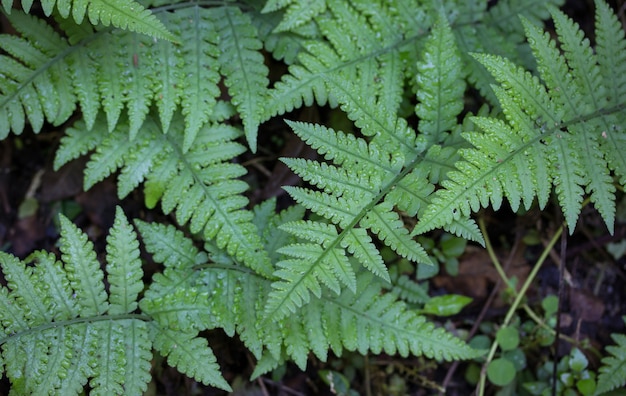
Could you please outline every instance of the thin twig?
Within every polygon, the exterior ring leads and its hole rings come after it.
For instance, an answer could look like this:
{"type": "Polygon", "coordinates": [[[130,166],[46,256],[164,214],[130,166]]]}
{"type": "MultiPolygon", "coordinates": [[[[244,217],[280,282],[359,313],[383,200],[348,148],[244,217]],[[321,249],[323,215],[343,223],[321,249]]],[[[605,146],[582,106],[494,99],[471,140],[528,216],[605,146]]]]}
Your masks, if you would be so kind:
{"type": "Polygon", "coordinates": [[[561,259],[559,263],[559,279],[558,302],[556,325],[556,334],[555,341],[554,362],[552,376],[552,396],[556,396],[557,390],[556,386],[557,382],[557,363],[560,356],[559,351],[559,342],[561,322],[561,315],[564,293],[564,278],[566,262],[567,238],[567,225],[564,225],[565,232],[562,233],[561,238],[560,255],[561,259]]]}

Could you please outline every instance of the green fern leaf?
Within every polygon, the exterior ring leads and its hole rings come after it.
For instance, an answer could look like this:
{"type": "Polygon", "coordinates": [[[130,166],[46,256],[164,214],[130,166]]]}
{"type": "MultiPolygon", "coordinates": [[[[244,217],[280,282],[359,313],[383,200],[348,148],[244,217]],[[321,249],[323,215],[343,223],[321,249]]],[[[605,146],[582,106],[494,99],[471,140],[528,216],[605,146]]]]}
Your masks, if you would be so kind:
{"type": "Polygon", "coordinates": [[[276,214],[276,199],[272,198],[260,204],[255,206],[255,216],[254,221],[258,230],[262,230],[262,237],[266,251],[268,251],[273,262],[279,262],[281,255],[276,251],[281,247],[289,244],[295,242],[294,236],[283,230],[284,225],[304,218],[305,208],[299,205],[294,205],[276,214]]]}
{"type": "Polygon", "coordinates": [[[462,77],[462,64],[453,33],[446,19],[441,16],[433,28],[430,36],[425,45],[422,61],[418,62],[416,75],[417,83],[417,98],[419,102],[415,110],[416,115],[420,118],[419,131],[430,141],[434,143],[441,143],[447,134],[457,123],[456,118],[463,109],[463,96],[465,89],[465,83],[462,77]]]}
{"type": "Polygon", "coordinates": [[[104,359],[108,364],[100,367],[100,369],[95,371],[94,376],[90,382],[90,386],[96,389],[95,394],[103,395],[112,394],[120,394],[124,392],[123,386],[124,372],[123,368],[125,361],[125,351],[124,334],[120,326],[116,326],[110,321],[98,326],[98,334],[101,338],[103,342],[96,347],[95,353],[104,359]]]}
{"type": "MultiPolygon", "coordinates": [[[[215,104],[215,97],[220,94],[217,85],[220,76],[216,71],[219,65],[217,61],[219,50],[216,44],[217,34],[214,24],[210,19],[210,13],[205,12],[198,6],[194,6],[175,13],[170,19],[171,27],[181,29],[182,48],[178,50],[170,46],[163,47],[161,53],[164,57],[163,67],[164,75],[167,79],[161,86],[160,95],[163,95],[165,103],[174,103],[181,100],[182,112],[185,116],[185,140],[183,146],[185,151],[191,146],[198,131],[209,119],[215,104]],[[181,90],[172,90],[176,85],[181,86],[181,90]]],[[[164,104],[160,109],[162,118],[169,119],[171,113],[166,113],[164,104]]],[[[168,126],[170,122],[164,122],[163,126],[168,126]]]]}
{"type": "Polygon", "coordinates": [[[152,254],[155,261],[164,264],[166,268],[171,268],[183,272],[192,269],[194,265],[199,265],[207,262],[207,254],[199,251],[194,245],[193,241],[185,237],[183,233],[175,228],[156,223],[147,223],[136,219],[135,223],[142,236],[143,242],[147,251],[152,254]]]}
{"type": "Polygon", "coordinates": [[[412,239],[400,218],[394,211],[390,203],[385,202],[375,206],[371,211],[366,214],[360,224],[376,233],[382,241],[403,257],[415,262],[424,263],[431,263],[431,260],[421,245],[412,239]]]}
{"type": "Polygon", "coordinates": [[[558,11],[553,10],[558,35],[564,51],[563,56],[548,34],[523,20],[543,82],[501,57],[482,55],[475,56],[493,75],[501,86],[493,89],[509,122],[482,117],[471,119],[484,133],[468,133],[463,136],[476,148],[459,150],[464,160],[456,164],[458,170],[448,174],[449,179],[442,182],[445,189],[439,190],[413,232],[420,233],[446,224],[490,204],[495,208],[500,207],[503,197],[507,197],[513,209],[517,210],[521,200],[527,209],[537,196],[540,207],[546,205],[552,184],[569,227],[573,232],[580,211],[585,190],[598,209],[609,229],[612,233],[615,210],[615,188],[611,170],[615,172],[622,185],[625,178],[621,160],[609,162],[626,137],[615,121],[624,115],[620,106],[611,108],[605,99],[598,96],[610,89],[603,84],[596,60],[578,27],[558,11]]]}
{"type": "MultiPolygon", "coordinates": [[[[326,0],[315,0],[311,2],[297,1],[290,2],[290,3],[281,21],[275,29],[274,32],[280,32],[292,30],[312,20],[313,18],[326,10],[326,0]]],[[[271,4],[272,2],[268,1],[263,10],[264,12],[273,11],[285,7],[285,5],[271,4]]]]}
{"type": "Polygon", "coordinates": [[[428,294],[428,284],[426,283],[421,284],[412,280],[406,275],[401,275],[394,284],[392,290],[393,293],[397,294],[399,299],[412,303],[426,303],[430,298],[428,294]]]}
{"type": "Polygon", "coordinates": [[[410,151],[414,149],[411,140],[414,136],[403,120],[396,118],[395,113],[401,100],[404,67],[406,63],[402,61],[397,48],[402,38],[395,29],[389,29],[395,23],[387,14],[388,10],[377,12],[364,5],[352,5],[342,1],[328,3],[331,12],[321,14],[316,21],[325,37],[332,45],[328,45],[319,40],[305,44],[306,52],[301,52],[297,63],[292,65],[288,74],[270,90],[271,98],[265,117],[281,114],[303,104],[310,105],[315,101],[321,105],[328,103],[333,107],[340,104],[349,117],[370,137],[384,132],[380,138],[393,140],[398,141],[410,151]],[[370,26],[366,15],[370,15],[374,28],[370,26]],[[361,7],[358,11],[354,6],[361,7]]]}
{"type": "Polygon", "coordinates": [[[146,385],[152,378],[150,374],[152,354],[152,346],[149,340],[146,336],[149,332],[148,326],[146,322],[135,320],[129,320],[121,323],[123,338],[123,344],[126,350],[124,370],[124,377],[122,381],[125,394],[139,394],[145,392],[147,388],[146,385]]]}
{"type": "Polygon", "coordinates": [[[612,334],[611,336],[616,345],[607,346],[606,349],[610,354],[602,359],[602,365],[599,369],[599,373],[597,382],[597,386],[595,394],[599,395],[612,390],[623,387],[626,383],[626,336],[622,334],[612,334]]]}
{"type": "Polygon", "coordinates": [[[275,27],[280,23],[281,16],[277,13],[263,13],[259,12],[253,12],[252,22],[256,27],[259,34],[259,38],[263,43],[264,47],[275,59],[284,61],[288,65],[293,64],[298,54],[302,51],[305,40],[318,36],[319,34],[317,27],[313,21],[300,27],[294,31],[284,32],[274,32],[275,27]]]}
{"type": "Polygon", "coordinates": [[[10,129],[19,134],[24,130],[26,116],[35,132],[39,132],[45,119],[55,124],[63,123],[74,110],[75,99],[68,89],[72,84],[63,71],[63,66],[53,62],[57,53],[67,50],[67,44],[52,28],[43,21],[20,12],[15,12],[8,17],[12,25],[16,26],[22,37],[10,35],[0,35],[0,46],[12,56],[3,55],[0,70],[2,74],[0,88],[0,106],[3,119],[9,121],[0,128],[0,137],[6,137],[10,129]],[[43,69],[38,73],[34,72],[39,69],[43,69]]]}
{"type": "MultiPolygon", "coordinates": [[[[156,17],[139,3],[134,1],[116,0],[112,1],[92,0],[74,0],[70,1],[42,0],[41,4],[45,15],[50,17],[56,5],[59,13],[65,19],[71,14],[76,23],[81,24],[86,14],[92,25],[102,24],[104,26],[111,26],[149,35],[153,37],[175,41],[176,39],[156,17]]],[[[25,12],[29,12],[33,2],[32,0],[21,0],[22,6],[25,12]]],[[[2,4],[5,12],[10,15],[12,11],[12,4],[3,0],[2,4]]]]}
{"type": "Polygon", "coordinates": [[[87,236],[83,233],[65,217],[60,217],[61,231],[60,250],[62,254],[62,259],[65,263],[65,270],[69,273],[70,285],[74,291],[78,294],[85,297],[79,302],[80,310],[80,314],[84,316],[93,316],[103,314],[109,307],[106,294],[103,283],[104,275],[97,260],[96,255],[93,249],[93,244],[87,240],[87,236]]]}
{"type": "Polygon", "coordinates": [[[606,90],[606,100],[612,105],[619,104],[624,92],[626,92],[626,78],[624,72],[626,69],[626,46],[625,33],[622,25],[616,14],[612,10],[610,6],[604,1],[595,0],[596,12],[596,17],[595,21],[596,31],[596,38],[597,44],[595,50],[597,55],[598,65],[603,82],[602,85],[606,90]]]}
{"type": "MultiPolygon", "coordinates": [[[[557,95],[556,98],[561,100],[567,119],[603,108],[607,106],[606,90],[602,83],[596,57],[582,31],[568,18],[563,13],[552,9],[552,14],[564,54],[565,59],[573,77],[573,88],[578,95],[568,98],[557,95]],[[576,101],[580,95],[588,100],[582,101],[576,101]]],[[[600,136],[585,136],[587,128],[608,130],[610,126],[603,118],[588,120],[589,126],[577,125],[571,127],[578,149],[577,154],[580,164],[586,171],[583,175],[582,185],[586,186],[591,199],[604,219],[611,232],[613,228],[615,207],[615,190],[612,177],[599,148],[600,136]]],[[[552,75],[556,71],[549,71],[544,65],[543,58],[539,58],[539,66],[543,76],[551,76],[544,77],[552,92],[558,90],[566,95],[570,94],[570,90],[562,84],[572,84],[569,80],[557,81],[552,75]],[[557,86],[550,86],[552,79],[557,86]]],[[[573,215],[568,218],[569,225],[573,223],[573,215]]],[[[536,49],[537,56],[542,53],[536,49]]],[[[569,211],[565,211],[566,217],[569,211]]]]}
{"type": "Polygon", "coordinates": [[[255,380],[261,376],[274,370],[285,361],[275,358],[271,353],[266,353],[257,361],[254,370],[251,375],[251,380],[255,380]]]}
{"type": "MultiPolygon", "coordinates": [[[[404,303],[397,301],[394,294],[380,295],[381,282],[366,272],[358,276],[357,293],[345,289],[339,297],[327,297],[316,299],[303,308],[304,329],[316,328],[322,322],[322,332],[314,331],[315,339],[308,337],[309,349],[315,344],[313,351],[331,349],[337,354],[341,354],[342,349],[355,350],[363,354],[370,352],[377,353],[399,354],[404,357],[409,354],[422,355],[432,358],[449,360],[477,356],[480,352],[471,349],[460,340],[448,334],[442,329],[435,329],[433,325],[426,322],[424,318],[406,309],[404,303]],[[317,314],[308,311],[319,311],[317,314]]],[[[321,356],[316,354],[320,359],[325,359],[325,351],[321,356]]],[[[299,349],[292,347],[293,354],[299,349]]],[[[296,357],[287,351],[291,358],[296,357]]]]}
{"type": "Polygon", "coordinates": [[[0,253],[0,263],[8,286],[0,290],[1,319],[4,370],[12,383],[12,392],[23,394],[81,394],[88,381],[93,394],[144,393],[150,378],[151,344],[146,323],[147,317],[134,314],[137,295],[143,289],[141,281],[141,263],[138,257],[138,241],[122,212],[118,209],[115,222],[107,242],[107,256],[111,264],[106,267],[111,288],[111,296],[105,292],[102,272],[91,243],[87,241],[87,237],[65,218],[61,217],[61,261],[57,261],[54,255],[38,251],[28,258],[34,261],[34,266],[27,266],[21,261],[5,253],[0,253]]]}
{"type": "Polygon", "coordinates": [[[188,334],[181,332],[163,329],[152,326],[152,335],[155,349],[168,358],[168,363],[187,375],[206,385],[211,385],[227,391],[232,391],[230,385],[224,380],[219,371],[215,356],[210,348],[209,348],[205,339],[196,337],[192,332],[188,334]]]}
{"type": "Polygon", "coordinates": [[[167,131],[178,108],[182,109],[185,120],[185,138],[182,151],[188,150],[201,127],[209,122],[226,120],[239,111],[248,137],[256,137],[264,94],[267,89],[267,68],[263,65],[262,44],[249,17],[235,8],[202,8],[196,5],[189,5],[170,12],[161,10],[160,16],[166,26],[183,39],[180,44],[150,38],[137,33],[119,30],[95,30],[87,23],[80,25],[64,20],[60,25],[67,37],[63,37],[43,21],[16,11],[9,17],[24,38],[11,35],[0,36],[7,53],[0,68],[0,115],[9,121],[0,125],[0,138],[11,130],[21,134],[28,120],[37,133],[45,120],[58,125],[68,120],[79,103],[88,127],[93,127],[99,108],[105,111],[110,132],[121,119],[128,119],[130,140],[134,139],[153,105],[157,108],[163,129],[167,131]],[[222,94],[218,86],[223,76],[229,88],[233,103],[216,100],[222,94]],[[233,23],[224,25],[224,12],[228,9],[233,23]],[[110,45],[111,41],[118,42],[117,46],[110,45]]]}
{"type": "Polygon", "coordinates": [[[354,291],[355,285],[354,269],[347,258],[354,257],[358,263],[384,279],[390,279],[381,256],[368,234],[368,229],[400,255],[412,261],[430,263],[430,259],[422,247],[414,240],[394,209],[395,203],[405,199],[408,194],[390,193],[397,187],[412,191],[417,187],[421,188],[414,194],[426,196],[434,190],[427,182],[414,184],[414,179],[407,178],[417,161],[402,169],[403,155],[372,142],[368,145],[361,139],[325,128],[301,123],[289,122],[293,129],[305,141],[334,163],[334,165],[298,159],[282,159],[285,163],[305,180],[325,191],[318,191],[296,187],[283,187],[301,205],[324,217],[331,223],[298,221],[285,224],[280,228],[308,243],[297,243],[282,248],[278,251],[291,257],[276,264],[280,268],[273,274],[280,279],[272,284],[273,290],[267,302],[266,315],[281,318],[311,300],[309,292],[319,298],[323,292],[322,284],[338,294],[344,285],[354,291]]]}
{"type": "Polygon", "coordinates": [[[243,120],[245,135],[252,152],[256,152],[257,130],[264,108],[266,92],[269,81],[267,77],[269,70],[264,64],[264,58],[259,51],[262,47],[262,42],[257,37],[258,35],[248,16],[235,7],[224,7],[216,10],[212,13],[220,38],[219,46],[221,51],[220,62],[222,71],[226,78],[225,82],[233,99],[232,100],[243,120]]]}
{"type": "MultiPolygon", "coordinates": [[[[137,187],[145,177],[146,198],[155,203],[160,199],[165,213],[174,212],[178,221],[182,224],[189,223],[190,230],[195,233],[202,232],[206,238],[215,239],[219,247],[223,248],[250,267],[269,276],[272,271],[268,255],[263,247],[252,220],[252,213],[243,209],[248,201],[242,194],[248,187],[246,183],[236,179],[245,173],[245,168],[237,164],[226,162],[243,152],[244,148],[233,140],[241,135],[239,129],[222,124],[205,125],[199,131],[192,148],[184,153],[182,147],[186,138],[182,120],[178,117],[172,122],[170,131],[165,135],[153,119],[149,116],[134,140],[130,142],[124,123],[120,122],[114,131],[108,135],[98,146],[87,165],[84,184],[88,187],[120,168],[118,195],[122,197],[137,187]]],[[[68,135],[68,140],[63,141],[64,145],[72,146],[75,138],[79,138],[79,133],[68,135]]],[[[100,123],[95,126],[105,134],[100,123]]],[[[83,129],[83,125],[79,123],[76,128],[83,129]]]]}
{"type": "MultiPolygon", "coordinates": [[[[619,106],[621,98],[626,94],[626,52],[626,43],[625,34],[621,23],[616,15],[604,1],[596,1],[596,37],[597,45],[595,49],[597,54],[598,64],[603,81],[602,85],[605,89],[609,106],[619,106]]],[[[608,126],[606,133],[600,141],[601,148],[605,151],[610,163],[614,164],[620,185],[626,185],[626,157],[623,150],[618,149],[626,144],[626,136],[621,131],[619,126],[623,123],[616,119],[608,118],[612,121],[608,126]]]]}
{"type": "Polygon", "coordinates": [[[93,127],[100,107],[100,101],[97,78],[94,72],[98,68],[97,63],[93,58],[89,56],[87,51],[81,48],[69,56],[68,60],[68,64],[75,92],[83,117],[83,118],[89,130],[93,127]]]}
{"type": "MultiPolygon", "coordinates": [[[[408,160],[420,154],[420,148],[417,147],[415,131],[408,125],[405,119],[395,116],[395,111],[387,103],[375,101],[375,96],[367,92],[372,87],[366,87],[364,91],[358,92],[364,87],[359,87],[348,78],[335,80],[327,77],[327,85],[334,87],[334,95],[341,104],[341,108],[362,132],[366,136],[372,136],[375,143],[381,146],[398,147],[404,157],[408,160]]],[[[353,78],[360,78],[355,76],[353,78]]]]}
{"type": "Polygon", "coordinates": [[[107,239],[107,258],[108,264],[107,269],[110,294],[109,298],[110,304],[109,313],[114,314],[130,313],[136,310],[137,306],[137,299],[139,294],[143,289],[141,262],[139,256],[139,245],[135,232],[123,216],[121,209],[117,208],[115,222],[111,231],[107,239]]]}

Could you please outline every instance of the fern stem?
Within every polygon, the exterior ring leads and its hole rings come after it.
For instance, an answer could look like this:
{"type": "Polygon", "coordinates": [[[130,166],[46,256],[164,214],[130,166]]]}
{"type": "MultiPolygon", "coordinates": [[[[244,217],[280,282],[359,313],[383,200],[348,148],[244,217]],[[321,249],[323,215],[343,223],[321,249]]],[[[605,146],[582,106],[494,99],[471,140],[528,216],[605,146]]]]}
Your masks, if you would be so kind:
{"type": "MultiPolygon", "coordinates": [[[[561,225],[551,239],[532,269],[510,307],[501,326],[505,327],[509,325],[515,313],[528,289],[536,277],[539,270],[552,249],[562,234],[564,227],[561,225]]],[[[478,387],[478,395],[483,396],[485,391],[485,387],[487,367],[494,357],[498,347],[498,342],[494,339],[490,350],[480,374],[480,379],[478,387]]]]}
{"type": "Polygon", "coordinates": [[[116,315],[104,315],[92,317],[80,317],[68,320],[46,323],[39,326],[36,326],[20,332],[12,334],[0,340],[0,346],[13,339],[21,337],[35,332],[40,333],[46,330],[61,327],[66,327],[83,323],[92,323],[104,321],[138,320],[146,322],[150,322],[153,320],[150,316],[143,314],[120,314],[116,315]]]}
{"type": "MultiPolygon", "coordinates": [[[[494,250],[491,244],[490,239],[486,231],[486,227],[485,222],[483,217],[478,218],[478,224],[481,232],[484,238],[485,243],[485,247],[492,262],[498,274],[505,284],[512,289],[514,289],[500,262],[496,255],[494,250]]],[[[515,289],[512,293],[516,294],[515,289]]]]}

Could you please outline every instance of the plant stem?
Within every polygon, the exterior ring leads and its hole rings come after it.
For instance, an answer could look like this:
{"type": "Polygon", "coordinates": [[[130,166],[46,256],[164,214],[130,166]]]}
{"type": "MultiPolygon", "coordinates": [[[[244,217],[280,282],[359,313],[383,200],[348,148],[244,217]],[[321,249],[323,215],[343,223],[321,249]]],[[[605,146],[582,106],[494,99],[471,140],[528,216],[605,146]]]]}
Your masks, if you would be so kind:
{"type": "MultiPolygon", "coordinates": [[[[562,225],[557,231],[548,244],[535,264],[521,288],[519,292],[516,296],[508,311],[502,324],[502,328],[508,326],[510,323],[525,294],[537,275],[540,268],[559,238],[564,229],[562,225]]],[[[485,391],[487,367],[494,357],[498,347],[498,342],[494,339],[491,348],[481,371],[479,384],[478,387],[478,395],[483,396],[485,391]]],[[[484,224],[481,225],[481,230],[485,236],[485,240],[487,248],[490,252],[490,257],[493,252],[490,244],[488,244],[489,239],[483,229],[484,224]]],[[[507,280],[506,275],[504,275],[505,283],[507,280]]]]}

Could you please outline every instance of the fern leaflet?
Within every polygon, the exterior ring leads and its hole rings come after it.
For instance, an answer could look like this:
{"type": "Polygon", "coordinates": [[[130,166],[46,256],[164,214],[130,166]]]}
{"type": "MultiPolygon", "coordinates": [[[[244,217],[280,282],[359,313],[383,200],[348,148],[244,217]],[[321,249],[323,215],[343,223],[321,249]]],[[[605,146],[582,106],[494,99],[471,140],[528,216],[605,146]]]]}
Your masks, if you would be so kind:
{"type": "Polygon", "coordinates": [[[614,345],[607,346],[606,349],[610,354],[602,359],[602,365],[599,369],[599,374],[597,382],[597,386],[595,394],[598,395],[622,387],[626,384],[626,336],[623,334],[612,334],[612,337],[616,344],[614,345]]]}
{"type": "MultiPolygon", "coordinates": [[[[59,15],[63,18],[67,18],[71,15],[77,24],[81,24],[85,16],[88,16],[90,24],[95,25],[112,26],[131,31],[146,34],[156,38],[166,39],[172,41],[176,40],[175,36],[170,33],[160,20],[155,17],[150,11],[145,9],[141,4],[135,1],[121,0],[73,0],[69,1],[49,0],[42,0],[41,5],[45,15],[50,16],[56,7],[59,15]]],[[[11,14],[14,1],[2,0],[2,5],[6,13],[11,14]]],[[[28,13],[34,0],[21,0],[23,10],[28,13]]]]}

